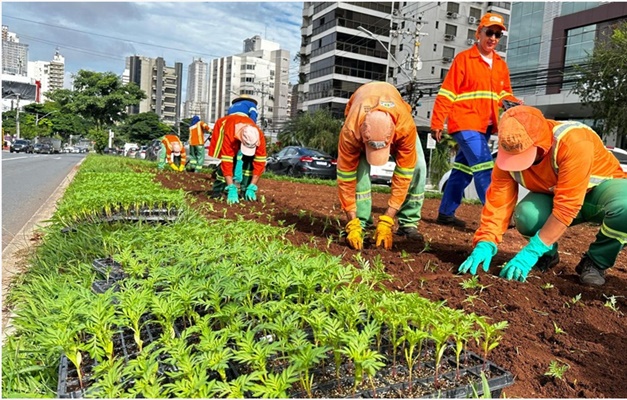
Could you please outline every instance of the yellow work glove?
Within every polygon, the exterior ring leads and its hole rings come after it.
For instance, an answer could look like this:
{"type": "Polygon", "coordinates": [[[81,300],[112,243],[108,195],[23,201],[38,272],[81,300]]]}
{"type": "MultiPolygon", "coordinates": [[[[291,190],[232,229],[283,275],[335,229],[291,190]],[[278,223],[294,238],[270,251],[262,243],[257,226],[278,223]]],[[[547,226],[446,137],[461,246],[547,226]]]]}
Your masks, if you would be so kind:
{"type": "Polygon", "coordinates": [[[346,239],[350,247],[356,250],[361,250],[363,246],[363,233],[360,221],[358,218],[354,218],[346,224],[345,230],[347,234],[347,238],[346,239]]]}
{"type": "Polygon", "coordinates": [[[379,247],[382,243],[385,250],[390,250],[392,246],[393,240],[392,233],[392,229],[394,225],[394,220],[390,217],[385,215],[379,216],[379,222],[377,225],[374,238],[376,246],[379,247]]]}

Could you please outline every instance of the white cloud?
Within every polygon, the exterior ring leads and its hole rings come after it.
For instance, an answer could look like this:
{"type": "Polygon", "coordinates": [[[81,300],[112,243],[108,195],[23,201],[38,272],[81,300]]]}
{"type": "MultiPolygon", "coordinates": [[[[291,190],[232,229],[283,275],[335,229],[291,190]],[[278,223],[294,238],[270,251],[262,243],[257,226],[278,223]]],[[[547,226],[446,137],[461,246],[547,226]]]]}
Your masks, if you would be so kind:
{"type": "MultiPolygon", "coordinates": [[[[67,71],[73,73],[85,69],[101,72],[110,71],[120,75],[123,71],[126,57],[134,54],[150,57],[163,57],[169,67],[176,62],[182,62],[185,78],[188,64],[196,57],[202,57],[205,61],[242,52],[244,39],[258,35],[280,44],[281,48],[289,50],[292,59],[300,49],[300,28],[302,16],[302,2],[61,2],[6,2],[2,4],[2,25],[9,25],[9,31],[17,33],[21,42],[29,44],[29,61],[51,60],[57,47],[65,58],[67,71]]],[[[294,77],[298,74],[294,62],[289,74],[294,77]]]]}

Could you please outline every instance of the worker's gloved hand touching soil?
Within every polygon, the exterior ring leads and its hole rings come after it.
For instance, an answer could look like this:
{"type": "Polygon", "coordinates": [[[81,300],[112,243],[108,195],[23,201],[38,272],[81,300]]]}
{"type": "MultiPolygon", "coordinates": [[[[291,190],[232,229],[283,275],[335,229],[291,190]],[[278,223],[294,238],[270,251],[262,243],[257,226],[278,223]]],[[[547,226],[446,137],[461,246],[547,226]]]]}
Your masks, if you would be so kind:
{"type": "Polygon", "coordinates": [[[487,273],[492,257],[497,253],[497,248],[494,243],[485,241],[479,241],[470,256],[464,261],[458,269],[458,273],[466,273],[468,272],[475,276],[478,266],[483,263],[483,270],[487,273]]]}
{"type": "Polygon", "coordinates": [[[386,215],[379,216],[379,222],[376,228],[375,235],[374,237],[376,246],[379,247],[381,244],[387,250],[391,249],[393,241],[392,234],[392,230],[394,223],[394,219],[386,215]]]}
{"type": "Polygon", "coordinates": [[[227,204],[231,205],[232,204],[239,203],[238,195],[238,191],[237,187],[233,184],[227,186],[227,204]]]}
{"type": "Polygon", "coordinates": [[[256,192],[258,188],[255,184],[251,184],[246,188],[245,195],[245,199],[248,201],[257,201],[256,192]]]}
{"type": "Polygon", "coordinates": [[[528,245],[523,248],[513,259],[509,261],[501,271],[500,276],[509,280],[517,280],[524,283],[529,272],[541,256],[548,252],[553,247],[545,245],[539,237],[537,233],[536,235],[532,237],[528,245]]]}
{"type": "Polygon", "coordinates": [[[354,218],[346,224],[345,230],[347,234],[347,238],[346,239],[350,247],[356,250],[361,250],[363,247],[363,232],[359,218],[354,218]]]}

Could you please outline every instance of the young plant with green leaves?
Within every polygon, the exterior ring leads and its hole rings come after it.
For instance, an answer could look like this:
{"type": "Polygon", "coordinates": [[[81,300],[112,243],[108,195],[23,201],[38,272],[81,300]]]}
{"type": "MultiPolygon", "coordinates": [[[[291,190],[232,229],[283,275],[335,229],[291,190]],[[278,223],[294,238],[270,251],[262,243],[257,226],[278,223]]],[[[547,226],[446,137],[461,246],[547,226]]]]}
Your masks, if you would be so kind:
{"type": "Polygon", "coordinates": [[[327,358],[327,352],[331,350],[328,346],[317,346],[309,342],[305,336],[302,335],[293,337],[292,344],[294,351],[289,355],[289,359],[297,372],[302,386],[305,391],[310,398],[313,398],[312,390],[314,378],[314,374],[311,373],[311,369],[327,358]]]}
{"type": "Polygon", "coordinates": [[[342,334],[345,345],[340,351],[348,357],[353,362],[354,372],[354,376],[353,395],[355,395],[358,388],[362,383],[364,374],[366,374],[371,384],[375,397],[376,395],[376,390],[373,379],[376,372],[386,365],[381,361],[385,359],[383,355],[374,350],[370,349],[371,341],[377,329],[373,326],[367,327],[362,332],[352,331],[342,334]]]}
{"type": "Polygon", "coordinates": [[[487,366],[487,361],[489,352],[498,346],[502,337],[502,331],[506,329],[510,324],[506,320],[491,324],[483,317],[477,317],[476,322],[479,326],[482,337],[481,346],[483,351],[484,361],[484,370],[487,366]]]}
{"type": "Polygon", "coordinates": [[[123,317],[127,319],[133,332],[133,336],[140,353],[143,349],[143,341],[141,338],[141,331],[142,325],[141,320],[144,315],[148,313],[153,293],[144,287],[136,288],[133,280],[129,279],[122,282],[120,293],[118,295],[120,302],[120,311],[123,317]]]}
{"type": "Polygon", "coordinates": [[[564,379],[563,377],[565,373],[570,367],[568,364],[562,364],[556,360],[552,360],[549,365],[547,372],[545,372],[544,376],[549,376],[558,379],[564,379]]]}

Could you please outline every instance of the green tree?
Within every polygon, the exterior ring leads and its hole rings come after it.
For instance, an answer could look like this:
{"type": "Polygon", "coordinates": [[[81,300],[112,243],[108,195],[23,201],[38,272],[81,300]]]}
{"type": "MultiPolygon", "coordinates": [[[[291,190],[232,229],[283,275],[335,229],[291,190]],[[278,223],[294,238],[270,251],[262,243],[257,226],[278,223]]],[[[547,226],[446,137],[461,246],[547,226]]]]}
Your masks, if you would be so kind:
{"type": "Polygon", "coordinates": [[[140,101],[146,98],[146,94],[134,83],[124,84],[116,74],[109,72],[104,73],[81,70],[74,77],[73,90],[59,89],[49,92],[48,97],[59,104],[64,112],[70,114],[77,114],[88,120],[93,122],[98,130],[107,128],[118,122],[123,121],[127,115],[126,111],[129,106],[139,105],[140,101]]]}
{"type": "Polygon", "coordinates": [[[300,145],[315,148],[326,152],[332,155],[337,155],[339,136],[343,121],[333,117],[330,111],[325,109],[320,109],[312,113],[302,113],[295,118],[288,121],[277,137],[282,146],[293,145],[300,145]]]}
{"type": "Polygon", "coordinates": [[[573,91],[580,96],[583,104],[591,106],[596,125],[601,128],[599,133],[608,133],[616,130],[619,137],[626,137],[627,131],[627,23],[623,22],[616,25],[610,34],[601,36],[596,42],[593,52],[584,63],[576,67],[577,71],[582,76],[576,83],[573,91]]]}
{"type": "Polygon", "coordinates": [[[157,114],[153,112],[147,112],[134,115],[131,115],[126,118],[125,122],[116,128],[118,135],[125,137],[131,142],[135,142],[144,144],[149,142],[153,139],[157,139],[170,132],[170,127],[164,123],[160,122],[157,114]]]}

